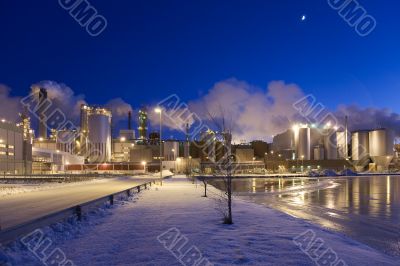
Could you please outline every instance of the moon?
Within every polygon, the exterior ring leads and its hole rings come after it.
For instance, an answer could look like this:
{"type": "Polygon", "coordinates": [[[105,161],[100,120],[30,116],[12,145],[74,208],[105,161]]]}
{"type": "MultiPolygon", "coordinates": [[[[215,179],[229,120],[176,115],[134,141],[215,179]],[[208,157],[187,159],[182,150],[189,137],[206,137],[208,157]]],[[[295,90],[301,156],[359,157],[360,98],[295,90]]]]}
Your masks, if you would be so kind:
{"type": "Polygon", "coordinates": [[[306,15],[302,15],[301,17],[301,21],[305,21],[307,19],[306,15]]]}

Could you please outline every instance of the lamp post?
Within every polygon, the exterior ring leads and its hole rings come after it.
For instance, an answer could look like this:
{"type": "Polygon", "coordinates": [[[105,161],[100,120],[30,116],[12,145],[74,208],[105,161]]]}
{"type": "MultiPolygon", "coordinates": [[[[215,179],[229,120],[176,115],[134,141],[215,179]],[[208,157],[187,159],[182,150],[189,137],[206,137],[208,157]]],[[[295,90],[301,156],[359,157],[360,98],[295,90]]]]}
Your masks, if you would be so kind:
{"type": "Polygon", "coordinates": [[[159,133],[160,143],[159,157],[160,163],[160,178],[162,181],[162,110],[161,108],[157,108],[156,107],[155,112],[159,114],[160,124],[160,135],[159,133]]]}

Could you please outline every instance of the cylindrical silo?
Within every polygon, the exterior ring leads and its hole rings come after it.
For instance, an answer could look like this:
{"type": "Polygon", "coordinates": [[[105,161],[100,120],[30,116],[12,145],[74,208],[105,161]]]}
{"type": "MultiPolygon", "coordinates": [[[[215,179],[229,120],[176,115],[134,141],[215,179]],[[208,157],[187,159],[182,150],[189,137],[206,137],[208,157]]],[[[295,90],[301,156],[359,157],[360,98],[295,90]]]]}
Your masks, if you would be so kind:
{"type": "Polygon", "coordinates": [[[394,140],[394,136],[389,130],[383,129],[378,129],[369,132],[370,154],[370,156],[386,156],[393,155],[394,140]]]}
{"type": "Polygon", "coordinates": [[[59,130],[61,131],[57,131],[56,139],[57,145],[57,149],[61,151],[66,152],[73,154],[77,153],[78,151],[76,145],[76,141],[78,137],[78,134],[76,130],[59,130]]]}
{"type": "Polygon", "coordinates": [[[90,162],[106,162],[111,160],[111,112],[103,108],[94,108],[88,115],[88,152],[87,156],[90,162]]]}
{"type": "Polygon", "coordinates": [[[325,159],[330,160],[336,160],[338,157],[337,138],[336,134],[336,130],[334,128],[331,128],[324,130],[324,145],[325,155],[325,159]]]}
{"type": "Polygon", "coordinates": [[[352,160],[354,161],[358,161],[363,160],[368,157],[369,157],[370,146],[369,139],[369,131],[354,131],[356,132],[352,132],[352,160]]]}
{"type": "Polygon", "coordinates": [[[310,152],[310,128],[306,127],[302,128],[299,128],[298,134],[297,153],[297,157],[300,159],[309,160],[311,159],[310,152]]]}
{"type": "Polygon", "coordinates": [[[314,147],[321,145],[323,140],[323,136],[320,128],[310,128],[310,146],[312,150],[311,151],[311,159],[316,160],[323,160],[323,156],[322,158],[318,157],[319,158],[315,157],[314,147]]]}
{"type": "Polygon", "coordinates": [[[319,145],[314,147],[314,160],[324,160],[324,147],[321,145],[319,145]]]}
{"type": "Polygon", "coordinates": [[[373,161],[376,165],[378,171],[388,170],[387,169],[390,163],[393,158],[394,152],[394,135],[392,131],[385,129],[378,129],[369,132],[370,156],[373,161]]]}

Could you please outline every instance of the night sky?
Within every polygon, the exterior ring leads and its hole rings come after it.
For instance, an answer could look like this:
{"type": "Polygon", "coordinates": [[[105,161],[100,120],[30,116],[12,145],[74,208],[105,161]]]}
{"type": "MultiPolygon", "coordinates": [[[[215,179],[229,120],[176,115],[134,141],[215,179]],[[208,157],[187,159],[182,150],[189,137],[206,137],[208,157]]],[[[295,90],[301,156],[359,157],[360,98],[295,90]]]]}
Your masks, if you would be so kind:
{"type": "Polygon", "coordinates": [[[102,104],[112,98],[121,97],[135,108],[144,103],[153,103],[175,92],[184,100],[193,100],[203,95],[217,82],[232,77],[265,89],[271,80],[281,80],[299,85],[305,93],[313,93],[321,102],[334,109],[340,104],[356,103],[364,107],[386,107],[400,113],[398,102],[400,91],[400,18],[399,14],[400,2],[396,0],[358,0],[362,5],[377,21],[377,28],[368,37],[360,37],[328,4],[326,0],[297,1],[293,0],[187,1],[174,0],[168,1],[137,0],[105,1],[91,0],[90,3],[109,21],[106,29],[100,36],[92,37],[54,0],[29,1],[11,0],[0,0],[1,53],[0,82],[12,89],[11,94],[21,96],[27,93],[31,84],[43,80],[52,80],[66,84],[78,94],[84,94],[87,102],[102,104]],[[301,21],[302,14],[307,16],[306,21],[301,21]]]}

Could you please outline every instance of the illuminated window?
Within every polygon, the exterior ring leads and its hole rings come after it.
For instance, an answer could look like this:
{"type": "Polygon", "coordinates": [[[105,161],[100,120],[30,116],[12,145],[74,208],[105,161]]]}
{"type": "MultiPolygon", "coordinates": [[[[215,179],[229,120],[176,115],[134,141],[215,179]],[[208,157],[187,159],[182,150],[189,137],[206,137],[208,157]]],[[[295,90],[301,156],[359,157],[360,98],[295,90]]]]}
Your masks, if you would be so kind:
{"type": "Polygon", "coordinates": [[[0,155],[6,155],[6,152],[2,151],[0,151],[0,155]]]}
{"type": "Polygon", "coordinates": [[[13,149],[14,149],[14,145],[8,145],[8,148],[13,149]]]}
{"type": "Polygon", "coordinates": [[[9,152],[8,155],[10,156],[14,156],[14,153],[13,152],[9,152]]]}
{"type": "Polygon", "coordinates": [[[4,144],[0,144],[0,148],[5,148],[7,146],[4,144]]]}

